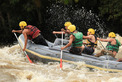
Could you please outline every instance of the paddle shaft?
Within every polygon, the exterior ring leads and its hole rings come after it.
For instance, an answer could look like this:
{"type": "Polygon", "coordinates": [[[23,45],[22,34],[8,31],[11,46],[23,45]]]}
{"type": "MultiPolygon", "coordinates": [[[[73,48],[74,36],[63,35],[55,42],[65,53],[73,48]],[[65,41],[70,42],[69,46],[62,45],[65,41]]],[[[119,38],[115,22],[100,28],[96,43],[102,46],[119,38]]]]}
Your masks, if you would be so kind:
{"type": "MultiPolygon", "coordinates": [[[[100,40],[98,40],[104,49],[106,48],[102,45],[102,44],[100,40]]],[[[98,36],[97,32],[96,35],[98,36]]]]}
{"type": "MultiPolygon", "coordinates": [[[[62,48],[63,46],[63,31],[62,33],[62,48]]],[[[61,50],[61,60],[62,58],[63,50],[61,50]]]]}
{"type": "Polygon", "coordinates": [[[22,50],[27,57],[30,63],[32,63],[32,62],[29,57],[25,51],[23,51],[22,47],[17,37],[16,33],[14,33],[15,36],[22,50]]]}
{"type": "Polygon", "coordinates": [[[56,34],[55,33],[55,37],[58,38],[56,34]]]}
{"type": "MultiPolygon", "coordinates": [[[[63,50],[61,50],[60,62],[60,68],[62,68],[62,58],[63,50]]],[[[63,46],[63,31],[62,33],[62,48],[63,46]]]]}
{"type": "Polygon", "coordinates": [[[100,40],[98,40],[104,49],[106,48],[102,45],[102,44],[100,40]]]}
{"type": "MultiPolygon", "coordinates": [[[[107,53],[107,59],[108,61],[106,62],[107,66],[107,70],[109,67],[108,63],[109,65],[109,57],[107,53]]],[[[105,50],[106,50],[104,46],[102,44],[100,40],[99,41],[100,43],[104,49],[105,50]]]]}

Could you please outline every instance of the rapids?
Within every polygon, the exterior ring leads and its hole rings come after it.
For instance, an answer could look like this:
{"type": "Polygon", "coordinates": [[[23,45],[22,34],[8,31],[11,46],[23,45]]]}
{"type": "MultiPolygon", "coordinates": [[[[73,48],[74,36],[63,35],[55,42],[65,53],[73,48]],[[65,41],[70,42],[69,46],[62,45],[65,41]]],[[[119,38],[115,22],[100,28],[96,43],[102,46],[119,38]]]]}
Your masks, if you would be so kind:
{"type": "MultiPolygon", "coordinates": [[[[18,44],[16,44],[9,47],[7,46],[0,48],[0,82],[121,82],[122,80],[122,73],[111,73],[94,69],[95,70],[90,71],[90,69],[83,66],[84,62],[77,62],[78,64],[78,66],[72,64],[66,63],[63,62],[63,70],[60,70],[59,67],[59,62],[48,62],[48,64],[45,64],[41,62],[36,62],[32,64],[30,63],[29,62],[25,55],[22,52],[18,44]]],[[[99,42],[97,47],[95,53],[98,53],[102,48],[101,44],[99,42]]],[[[122,57],[122,46],[121,46],[119,51],[116,57],[118,58],[122,57]]],[[[117,39],[122,42],[122,37],[118,35],[117,34],[117,39]]],[[[101,43],[105,46],[107,44],[104,42],[101,43]]]]}

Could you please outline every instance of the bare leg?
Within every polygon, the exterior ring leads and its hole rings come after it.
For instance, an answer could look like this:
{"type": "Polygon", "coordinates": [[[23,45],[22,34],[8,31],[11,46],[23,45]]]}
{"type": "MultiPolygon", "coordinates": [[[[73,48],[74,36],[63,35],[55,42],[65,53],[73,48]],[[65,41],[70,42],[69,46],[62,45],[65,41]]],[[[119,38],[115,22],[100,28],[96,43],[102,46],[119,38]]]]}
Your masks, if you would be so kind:
{"type": "Polygon", "coordinates": [[[112,52],[114,59],[117,53],[116,51],[112,51],[114,52],[113,53],[112,52]]]}
{"type": "Polygon", "coordinates": [[[85,46],[83,44],[81,50],[82,52],[85,48],[85,46]]]}
{"type": "Polygon", "coordinates": [[[98,57],[104,55],[105,50],[102,50],[101,52],[93,56],[98,57]]]}
{"type": "Polygon", "coordinates": [[[121,58],[117,60],[118,62],[122,62],[122,58],[121,58]]]}

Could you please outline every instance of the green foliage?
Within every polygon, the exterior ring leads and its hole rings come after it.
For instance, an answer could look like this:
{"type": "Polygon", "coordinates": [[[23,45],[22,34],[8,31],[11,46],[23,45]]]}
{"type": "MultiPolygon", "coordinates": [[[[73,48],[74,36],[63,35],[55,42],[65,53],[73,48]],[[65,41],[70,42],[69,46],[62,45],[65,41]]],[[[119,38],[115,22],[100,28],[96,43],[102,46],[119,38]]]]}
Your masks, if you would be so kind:
{"type": "Polygon", "coordinates": [[[57,0],[62,2],[66,5],[71,4],[73,4],[73,2],[78,3],[80,1],[78,0],[57,0]]]}
{"type": "MultiPolygon", "coordinates": [[[[4,40],[11,41],[8,39],[12,39],[13,41],[11,30],[14,29],[19,29],[18,24],[21,20],[25,20],[28,24],[31,24],[36,26],[40,28],[42,26],[38,26],[45,22],[44,19],[46,20],[47,19],[43,18],[45,14],[47,5],[49,8],[50,4],[55,4],[57,2],[62,2],[62,4],[67,5],[73,5],[77,4],[80,7],[84,7],[88,10],[91,10],[98,14],[103,18],[106,18],[105,21],[113,21],[114,24],[120,26],[121,26],[122,22],[122,0],[0,0],[0,33],[1,33],[0,37],[4,39],[1,39],[2,42],[6,41],[4,40]],[[99,8],[99,11],[95,11],[98,10],[99,8]],[[117,22],[114,22],[115,21],[117,22]]],[[[56,12],[58,12],[57,10],[56,12]]],[[[47,29],[46,27],[45,29],[47,29]]],[[[50,29],[49,27],[48,29],[50,29]]],[[[113,27],[114,29],[114,26],[113,27]]]]}
{"type": "Polygon", "coordinates": [[[33,13],[37,11],[37,9],[36,5],[33,0],[1,0],[0,3],[0,28],[1,26],[0,31],[2,35],[0,35],[2,39],[1,38],[1,42],[7,42],[7,43],[12,41],[13,43],[12,39],[15,39],[11,37],[13,36],[13,35],[11,31],[13,30],[11,29],[19,29],[18,23],[23,20],[27,22],[28,24],[32,22],[32,23],[36,25],[35,21],[36,22],[35,20],[33,23],[33,19],[36,20],[33,18],[37,17],[36,19],[38,19],[38,16],[36,13],[33,13]]]}
{"type": "Polygon", "coordinates": [[[76,4],[77,2],[78,4],[79,0],[74,0],[76,4]]]}
{"type": "Polygon", "coordinates": [[[64,0],[64,4],[68,4],[69,2],[69,0],[64,0]]]}
{"type": "Polygon", "coordinates": [[[118,19],[122,20],[122,0],[103,0],[99,1],[101,2],[100,8],[99,6],[100,14],[99,15],[103,17],[105,17],[103,16],[107,17],[108,22],[110,20],[120,20],[118,19]]]}
{"type": "Polygon", "coordinates": [[[9,0],[10,2],[10,4],[14,5],[20,1],[21,0],[9,0]]]}

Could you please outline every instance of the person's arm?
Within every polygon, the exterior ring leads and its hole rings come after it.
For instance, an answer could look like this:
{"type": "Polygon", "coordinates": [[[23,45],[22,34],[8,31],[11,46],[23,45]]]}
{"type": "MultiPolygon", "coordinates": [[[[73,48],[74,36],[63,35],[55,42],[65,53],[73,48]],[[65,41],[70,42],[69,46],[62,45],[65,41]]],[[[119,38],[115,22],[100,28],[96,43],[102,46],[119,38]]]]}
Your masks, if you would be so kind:
{"type": "Polygon", "coordinates": [[[104,39],[96,38],[99,40],[105,42],[111,42],[113,40],[111,39],[104,39]]]}
{"type": "Polygon", "coordinates": [[[13,34],[15,32],[22,33],[22,30],[12,30],[13,34]]]}
{"type": "Polygon", "coordinates": [[[24,35],[25,43],[23,50],[24,51],[25,51],[27,44],[27,35],[28,29],[26,29],[21,33],[24,35]]]}
{"type": "Polygon", "coordinates": [[[70,35],[70,39],[68,44],[60,49],[62,50],[70,46],[71,46],[71,45],[73,41],[74,36],[72,35],[70,35]]]}
{"type": "Polygon", "coordinates": [[[90,36],[83,36],[83,39],[90,39],[92,37],[90,36]]]}
{"type": "MultiPolygon", "coordinates": [[[[63,33],[60,31],[53,31],[53,34],[61,34],[63,33]]],[[[66,33],[64,32],[63,32],[64,35],[66,33]]]]}
{"type": "MultiPolygon", "coordinates": [[[[90,36],[83,36],[83,39],[90,39],[90,36]]],[[[88,44],[85,42],[83,42],[83,44],[88,44]]]]}

